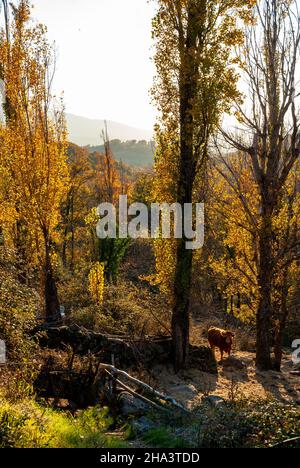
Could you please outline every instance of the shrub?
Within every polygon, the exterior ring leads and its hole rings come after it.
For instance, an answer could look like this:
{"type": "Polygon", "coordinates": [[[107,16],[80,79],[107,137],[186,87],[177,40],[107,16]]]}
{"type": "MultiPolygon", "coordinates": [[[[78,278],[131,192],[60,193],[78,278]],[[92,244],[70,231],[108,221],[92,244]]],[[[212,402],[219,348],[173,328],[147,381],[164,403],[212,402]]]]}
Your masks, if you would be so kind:
{"type": "Polygon", "coordinates": [[[208,407],[204,405],[199,412],[199,420],[200,418],[198,445],[201,448],[230,448],[253,447],[269,447],[283,441],[299,435],[300,409],[298,406],[289,405],[270,400],[254,400],[248,401],[244,399],[239,399],[235,401],[229,401],[214,408],[208,407]]]}
{"type": "Polygon", "coordinates": [[[148,286],[144,287],[140,284],[137,285],[130,282],[119,281],[117,285],[111,285],[107,286],[104,298],[103,309],[105,313],[110,315],[115,322],[116,332],[120,332],[137,335],[146,334],[151,335],[168,334],[170,327],[170,311],[165,299],[160,293],[151,291],[148,286]]]}
{"type": "Polygon", "coordinates": [[[107,284],[105,288],[103,305],[91,303],[89,305],[73,307],[66,317],[68,321],[90,329],[104,333],[129,334],[135,335],[148,334],[152,335],[161,334],[166,334],[170,326],[170,317],[168,308],[160,295],[152,292],[147,288],[127,282],[120,281],[116,284],[107,284]]]}
{"type": "Polygon", "coordinates": [[[0,448],[111,448],[124,447],[125,444],[121,441],[105,435],[105,430],[110,426],[111,421],[107,416],[107,410],[102,408],[96,407],[79,412],[75,417],[62,412],[55,411],[49,408],[38,405],[34,400],[27,399],[17,404],[12,404],[2,399],[0,402],[0,448]]]}
{"type": "Polygon", "coordinates": [[[159,448],[187,448],[191,447],[189,443],[185,440],[180,437],[174,436],[169,429],[164,427],[159,427],[161,428],[153,429],[149,430],[143,437],[144,441],[151,446],[159,448]]]}
{"type": "Polygon", "coordinates": [[[4,267],[0,261],[0,275],[1,279],[0,284],[0,339],[5,341],[6,345],[7,355],[8,361],[15,362],[29,361],[33,354],[34,343],[29,335],[29,331],[34,327],[37,315],[41,307],[39,296],[34,290],[19,282],[17,274],[7,261],[4,267]]]}
{"type": "Polygon", "coordinates": [[[242,410],[238,411],[234,403],[222,405],[216,408],[210,408],[201,415],[200,419],[200,423],[198,444],[200,448],[235,448],[242,447],[246,443],[248,436],[251,434],[252,428],[251,424],[247,420],[242,410]]]}

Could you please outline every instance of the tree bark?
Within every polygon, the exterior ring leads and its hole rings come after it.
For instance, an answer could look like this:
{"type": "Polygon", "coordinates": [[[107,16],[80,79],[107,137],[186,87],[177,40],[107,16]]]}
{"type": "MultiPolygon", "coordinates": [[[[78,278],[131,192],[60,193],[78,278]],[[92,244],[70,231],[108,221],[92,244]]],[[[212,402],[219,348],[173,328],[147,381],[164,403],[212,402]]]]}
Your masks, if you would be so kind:
{"type": "Polygon", "coordinates": [[[48,243],[46,243],[45,250],[45,272],[44,285],[45,305],[46,323],[61,322],[61,318],[60,307],[56,283],[51,262],[50,252],[50,248],[48,243]]]}
{"type": "Polygon", "coordinates": [[[288,276],[287,272],[283,272],[283,282],[281,287],[280,304],[280,316],[275,333],[274,356],[274,369],[280,373],[281,368],[283,352],[282,351],[283,339],[283,335],[287,322],[289,313],[287,303],[288,294],[289,290],[288,283],[288,276]]]}
{"type": "Polygon", "coordinates": [[[256,357],[256,365],[259,370],[270,370],[272,366],[270,346],[270,335],[272,312],[272,281],[273,277],[272,254],[272,214],[264,210],[262,217],[262,224],[259,241],[259,251],[260,255],[259,262],[259,268],[258,281],[259,293],[257,315],[257,328],[256,357]]]}
{"type": "Polygon", "coordinates": [[[190,297],[192,268],[192,251],[187,251],[185,248],[185,241],[180,241],[177,252],[177,261],[175,278],[174,301],[174,305],[172,319],[172,334],[173,350],[174,366],[176,371],[178,371],[184,367],[188,356],[189,346],[189,328],[190,324],[189,315],[190,297]]]}
{"type": "Polygon", "coordinates": [[[238,290],[237,297],[237,312],[240,313],[241,309],[241,295],[239,291],[238,290]]]}
{"type": "MultiPolygon", "coordinates": [[[[192,4],[188,13],[188,20],[186,39],[181,44],[180,87],[179,85],[180,99],[180,155],[177,194],[177,201],[181,206],[184,213],[184,204],[191,204],[193,200],[193,187],[195,178],[196,166],[194,148],[194,136],[195,123],[193,113],[193,108],[197,92],[198,72],[197,58],[195,52],[197,39],[199,31],[199,20],[196,9],[192,4]]],[[[186,361],[188,356],[189,342],[189,313],[193,255],[192,250],[186,250],[186,239],[184,235],[182,239],[178,241],[176,260],[174,288],[174,303],[172,321],[172,334],[175,372],[185,367],[186,361]]],[[[184,219],[182,219],[182,231],[184,234],[184,219]]]]}
{"type": "Polygon", "coordinates": [[[234,299],[233,295],[231,295],[230,300],[230,315],[233,316],[234,316],[234,299]]]}

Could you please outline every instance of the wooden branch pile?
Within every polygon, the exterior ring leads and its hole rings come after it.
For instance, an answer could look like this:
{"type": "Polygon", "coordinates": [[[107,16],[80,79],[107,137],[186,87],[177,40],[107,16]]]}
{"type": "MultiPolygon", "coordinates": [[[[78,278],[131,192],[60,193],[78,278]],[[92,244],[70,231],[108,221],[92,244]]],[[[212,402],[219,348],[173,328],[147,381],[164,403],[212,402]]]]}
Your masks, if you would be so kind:
{"type": "Polygon", "coordinates": [[[104,370],[110,379],[111,379],[117,384],[124,390],[132,395],[136,398],[142,401],[147,405],[157,410],[164,411],[168,411],[174,409],[182,411],[186,413],[190,412],[182,405],[173,398],[167,395],[162,394],[149,385],[134,377],[133,377],[126,372],[122,370],[117,369],[115,366],[106,364],[101,364],[99,368],[104,370]],[[138,391],[133,389],[123,382],[121,379],[122,378],[126,381],[128,381],[138,387],[138,391]]]}
{"type": "Polygon", "coordinates": [[[47,398],[52,398],[57,403],[61,400],[68,400],[72,408],[84,408],[98,404],[105,405],[109,405],[113,412],[120,414],[125,403],[128,407],[128,393],[133,397],[131,404],[133,408],[133,412],[141,410],[141,412],[152,409],[166,412],[174,409],[186,412],[188,411],[183,406],[170,396],[162,394],[149,385],[112,365],[100,363],[97,367],[96,373],[91,371],[87,372],[68,370],[57,370],[46,368],[43,369],[35,381],[35,390],[40,397],[47,398]],[[138,401],[143,402],[142,406],[137,403],[138,401]]]}
{"type": "MultiPolygon", "coordinates": [[[[59,353],[47,361],[41,369],[35,383],[36,392],[42,397],[68,400],[74,407],[81,408],[97,404],[107,404],[119,411],[126,394],[131,396],[133,400],[142,402],[148,407],[156,408],[157,410],[166,411],[170,408],[185,411],[184,407],[173,399],[158,392],[150,386],[131,376],[128,372],[140,370],[149,371],[157,365],[170,365],[172,352],[172,342],[170,337],[145,337],[138,339],[122,336],[107,335],[93,332],[77,326],[66,326],[54,327],[41,327],[34,331],[39,340],[41,347],[58,351],[69,351],[71,355],[68,365],[64,364],[59,353]],[[76,356],[85,359],[75,359],[76,356]]],[[[216,363],[209,347],[197,347],[191,346],[190,351],[189,366],[211,373],[217,373],[216,363]]]]}
{"type": "MultiPolygon", "coordinates": [[[[91,354],[101,357],[102,362],[111,362],[111,356],[115,355],[115,363],[116,367],[125,369],[132,368],[138,368],[142,366],[148,369],[156,365],[170,363],[172,350],[172,342],[170,337],[165,336],[134,338],[126,336],[122,336],[107,335],[93,332],[77,326],[63,326],[59,327],[42,327],[34,331],[39,337],[39,342],[42,347],[58,350],[64,350],[69,346],[76,355],[83,356],[91,354]]],[[[217,368],[215,360],[209,348],[204,346],[200,347],[191,346],[189,367],[194,367],[203,371],[215,374],[217,373],[217,368]]]]}
{"type": "Polygon", "coordinates": [[[41,347],[58,350],[64,350],[68,347],[71,347],[76,355],[82,356],[93,354],[101,356],[103,362],[111,362],[111,355],[116,356],[116,364],[120,367],[126,367],[144,365],[148,367],[154,364],[168,362],[171,351],[171,339],[168,337],[147,337],[139,339],[96,333],[77,326],[63,326],[59,327],[40,327],[33,332],[39,336],[39,342],[41,347]]]}

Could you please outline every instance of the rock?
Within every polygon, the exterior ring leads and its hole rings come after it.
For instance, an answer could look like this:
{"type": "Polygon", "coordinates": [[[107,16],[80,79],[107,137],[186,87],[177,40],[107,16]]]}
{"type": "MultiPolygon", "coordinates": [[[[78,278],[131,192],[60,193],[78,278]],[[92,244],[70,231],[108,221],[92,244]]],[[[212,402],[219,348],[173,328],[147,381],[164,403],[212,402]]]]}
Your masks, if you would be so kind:
{"type": "Polygon", "coordinates": [[[255,358],[250,356],[249,357],[247,356],[248,357],[243,357],[240,359],[242,363],[246,366],[249,366],[255,364],[255,358]]]}
{"type": "Polygon", "coordinates": [[[225,403],[227,401],[223,398],[218,396],[212,395],[201,398],[203,399],[202,400],[202,403],[206,403],[213,407],[216,407],[220,405],[225,403]]]}
{"type": "Polygon", "coordinates": [[[135,397],[131,394],[127,392],[122,392],[119,397],[119,400],[121,404],[121,411],[122,415],[126,416],[135,415],[140,415],[144,413],[150,409],[150,405],[148,405],[139,399],[135,397]]]}
{"type": "Polygon", "coordinates": [[[177,399],[182,400],[190,400],[197,396],[199,392],[192,384],[187,385],[181,384],[183,385],[173,385],[169,387],[169,393],[177,399]]]}
{"type": "Polygon", "coordinates": [[[142,340],[138,339],[135,340],[128,336],[108,335],[95,332],[75,325],[57,327],[45,326],[37,327],[31,332],[38,337],[40,347],[58,350],[65,350],[67,346],[71,347],[75,354],[81,356],[88,355],[101,352],[103,362],[111,362],[111,356],[114,355],[116,360],[115,365],[119,368],[126,368],[136,366],[140,366],[141,362],[147,367],[151,367],[155,364],[164,364],[170,361],[170,355],[172,347],[172,342],[171,337],[146,337],[142,340]]]}
{"type": "Polygon", "coordinates": [[[145,417],[141,417],[140,419],[134,420],[131,421],[131,426],[135,434],[135,435],[139,435],[143,434],[148,431],[156,428],[157,427],[154,422],[145,417]]]}
{"type": "Polygon", "coordinates": [[[242,370],[246,368],[246,364],[242,361],[232,356],[231,356],[221,362],[221,364],[223,368],[230,368],[236,370],[242,370]]]}

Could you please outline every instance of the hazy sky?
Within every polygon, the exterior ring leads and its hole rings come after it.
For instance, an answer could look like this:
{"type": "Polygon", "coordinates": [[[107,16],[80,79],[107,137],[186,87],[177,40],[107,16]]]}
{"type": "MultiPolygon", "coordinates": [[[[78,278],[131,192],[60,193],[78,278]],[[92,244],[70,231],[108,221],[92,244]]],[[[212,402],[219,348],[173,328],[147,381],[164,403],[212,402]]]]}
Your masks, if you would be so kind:
{"type": "Polygon", "coordinates": [[[151,86],[154,72],[154,67],[150,59],[151,53],[151,20],[154,10],[154,5],[145,0],[31,0],[34,5],[33,17],[48,26],[48,36],[51,41],[55,40],[58,54],[55,90],[64,91],[67,112],[87,117],[112,120],[141,128],[151,129],[155,119],[155,109],[150,105],[149,90],[151,86]]]}

